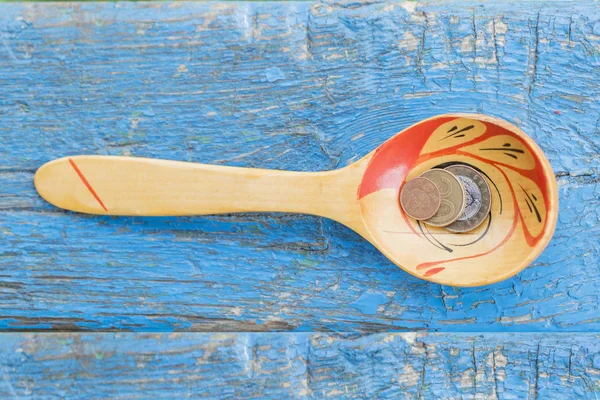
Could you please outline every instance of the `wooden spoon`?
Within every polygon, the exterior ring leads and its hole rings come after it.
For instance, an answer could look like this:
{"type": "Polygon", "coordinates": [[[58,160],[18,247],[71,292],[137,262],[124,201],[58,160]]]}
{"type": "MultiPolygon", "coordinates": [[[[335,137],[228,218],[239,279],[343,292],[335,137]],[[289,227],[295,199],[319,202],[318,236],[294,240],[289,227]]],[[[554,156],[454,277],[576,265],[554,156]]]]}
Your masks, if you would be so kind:
{"type": "Polygon", "coordinates": [[[90,214],[147,216],[175,216],[246,212],[286,212],[311,214],[333,219],[355,230],[404,270],[420,278],[443,284],[458,286],[485,285],[505,279],[519,272],[535,259],[549,242],[554,231],[558,212],[557,185],[549,163],[540,149],[524,132],[509,123],[489,116],[472,114],[453,114],[433,117],[407,128],[355,163],[337,170],[309,173],[219,166],[144,158],[105,156],[75,156],[58,159],[43,165],[35,174],[35,186],[41,196],[57,207],[90,214]],[[398,196],[403,183],[431,168],[464,162],[485,174],[492,191],[492,207],[487,221],[473,231],[460,234],[418,223],[406,216],[399,205],[398,196]]]}

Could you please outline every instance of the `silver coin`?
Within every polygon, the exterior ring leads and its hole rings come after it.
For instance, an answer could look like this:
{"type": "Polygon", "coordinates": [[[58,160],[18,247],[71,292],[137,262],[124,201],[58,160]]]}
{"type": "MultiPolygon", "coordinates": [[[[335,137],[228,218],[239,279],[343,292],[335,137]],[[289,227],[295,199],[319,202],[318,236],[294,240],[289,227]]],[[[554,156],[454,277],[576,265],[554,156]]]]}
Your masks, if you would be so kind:
{"type": "Polygon", "coordinates": [[[465,208],[463,212],[455,222],[445,228],[455,233],[467,232],[474,229],[483,223],[489,213],[491,206],[491,192],[488,184],[483,175],[471,167],[463,165],[455,165],[444,168],[454,174],[461,182],[465,189],[467,199],[465,208]]]}
{"type": "Polygon", "coordinates": [[[456,175],[463,185],[465,189],[466,195],[466,204],[463,213],[459,216],[458,221],[466,221],[474,217],[480,209],[482,205],[482,195],[481,191],[476,183],[470,178],[463,175],[456,175]]]}

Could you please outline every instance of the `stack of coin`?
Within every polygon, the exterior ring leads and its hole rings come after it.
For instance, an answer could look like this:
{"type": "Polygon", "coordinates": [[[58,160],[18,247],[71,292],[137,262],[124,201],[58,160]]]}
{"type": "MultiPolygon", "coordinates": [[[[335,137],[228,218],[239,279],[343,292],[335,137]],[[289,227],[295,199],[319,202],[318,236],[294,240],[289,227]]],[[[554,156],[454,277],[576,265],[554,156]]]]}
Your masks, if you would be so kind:
{"type": "Polygon", "coordinates": [[[436,227],[444,227],[452,232],[460,233],[472,230],[479,226],[486,219],[491,207],[491,193],[488,185],[483,175],[473,168],[462,164],[455,164],[444,169],[436,168],[426,171],[419,177],[409,180],[403,185],[400,195],[400,203],[405,213],[410,217],[436,227]]]}

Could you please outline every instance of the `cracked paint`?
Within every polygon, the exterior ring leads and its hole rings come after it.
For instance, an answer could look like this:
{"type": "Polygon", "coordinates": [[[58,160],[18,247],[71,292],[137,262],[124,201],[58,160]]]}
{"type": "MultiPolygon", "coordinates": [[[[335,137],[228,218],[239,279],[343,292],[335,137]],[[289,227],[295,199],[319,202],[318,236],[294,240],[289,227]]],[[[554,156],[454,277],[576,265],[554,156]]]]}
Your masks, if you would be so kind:
{"type": "MultiPolygon", "coordinates": [[[[218,364],[230,356],[237,371],[254,371],[256,385],[269,383],[268,370],[294,371],[289,388],[272,389],[286,398],[287,390],[318,398],[342,393],[395,396],[405,390],[412,395],[474,397],[474,388],[490,397],[550,397],[562,390],[573,397],[595,393],[599,369],[594,339],[585,334],[600,329],[598,309],[600,210],[598,66],[600,16],[592,3],[456,3],[428,2],[380,3],[173,3],[1,4],[0,127],[0,329],[136,331],[281,331],[298,333],[257,338],[255,366],[270,362],[278,353],[264,353],[261,345],[297,354],[291,362],[249,369],[227,343],[204,361],[218,364]],[[34,169],[51,159],[80,153],[153,157],[227,165],[307,171],[327,170],[361,158],[400,130],[430,116],[449,112],[479,112],[510,120],[532,136],[548,156],[559,180],[561,209],[555,237],[541,257],[515,278],[483,288],[449,288],[422,281],[399,270],[356,234],[332,221],[302,215],[254,214],[177,218],[123,218],[77,215],[54,209],[37,197],[32,184],[34,169]],[[302,335],[307,331],[378,332],[419,330],[454,332],[438,337],[406,336],[402,340],[354,339],[302,335]],[[540,336],[469,336],[451,339],[460,332],[495,332],[547,332],[540,336]],[[351,377],[351,383],[338,387],[317,377],[332,368],[351,377]]],[[[44,390],[15,376],[7,365],[11,385],[18,395],[44,390]]],[[[153,356],[132,344],[130,360],[153,363],[153,356]]],[[[98,339],[103,360],[119,361],[101,334],[98,339]]],[[[43,346],[34,335],[29,343],[16,338],[5,341],[26,348],[43,346]]],[[[200,372],[180,367],[181,379],[200,372]]],[[[208,377],[214,389],[225,383],[215,376],[208,377]]],[[[11,391],[0,379],[0,391],[11,391]]],[[[152,375],[144,383],[159,384],[152,375]]],[[[200,390],[213,394],[209,383],[200,390]]],[[[204,352],[192,349],[200,361],[204,352]]]]}

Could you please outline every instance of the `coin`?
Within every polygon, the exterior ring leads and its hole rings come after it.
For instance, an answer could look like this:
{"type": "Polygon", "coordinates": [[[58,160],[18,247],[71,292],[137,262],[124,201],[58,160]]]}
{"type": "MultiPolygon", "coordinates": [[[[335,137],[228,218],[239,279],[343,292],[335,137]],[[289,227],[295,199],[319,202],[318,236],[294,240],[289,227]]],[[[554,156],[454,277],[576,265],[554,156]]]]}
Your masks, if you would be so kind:
{"type": "Polygon", "coordinates": [[[473,168],[465,165],[453,165],[444,169],[456,175],[459,180],[463,183],[467,198],[467,204],[463,213],[454,223],[446,227],[450,231],[458,233],[470,231],[482,224],[488,215],[491,208],[491,192],[488,184],[483,175],[473,168]]]}
{"type": "Polygon", "coordinates": [[[437,212],[440,205],[441,196],[438,187],[429,179],[419,177],[407,181],[403,186],[400,195],[400,203],[405,213],[416,220],[424,220],[430,218],[437,212]]]}
{"type": "Polygon", "coordinates": [[[420,176],[431,180],[439,189],[441,197],[441,201],[440,206],[436,214],[424,221],[433,226],[446,226],[456,221],[463,211],[465,204],[465,194],[463,186],[456,176],[449,172],[443,169],[436,168],[425,172],[420,176]]]}

